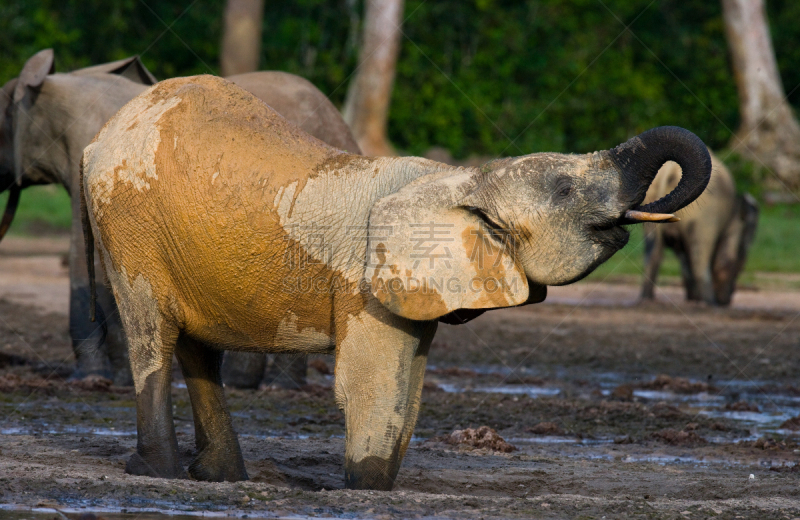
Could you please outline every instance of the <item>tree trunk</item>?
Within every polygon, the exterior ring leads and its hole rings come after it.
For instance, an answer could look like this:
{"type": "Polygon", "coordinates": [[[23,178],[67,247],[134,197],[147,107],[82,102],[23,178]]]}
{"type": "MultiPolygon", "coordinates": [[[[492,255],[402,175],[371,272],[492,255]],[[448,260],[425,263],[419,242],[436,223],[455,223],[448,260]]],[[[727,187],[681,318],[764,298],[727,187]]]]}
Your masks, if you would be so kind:
{"type": "Polygon", "coordinates": [[[785,187],[797,191],[800,187],[800,128],[786,99],[778,71],[767,20],[764,0],[722,0],[725,27],[739,96],[741,124],[732,140],[731,147],[775,173],[767,177],[767,185],[775,188],[785,187]]]}
{"type": "Polygon", "coordinates": [[[349,86],[344,111],[344,118],[350,127],[359,146],[364,154],[370,156],[383,156],[394,155],[394,151],[387,139],[387,122],[400,39],[403,10],[403,0],[366,0],[363,40],[359,55],[359,63],[356,75],[349,86]]]}
{"type": "Polygon", "coordinates": [[[261,41],[263,13],[263,0],[227,0],[224,16],[223,36],[220,60],[221,70],[221,76],[227,76],[254,71],[258,69],[261,41]]]}

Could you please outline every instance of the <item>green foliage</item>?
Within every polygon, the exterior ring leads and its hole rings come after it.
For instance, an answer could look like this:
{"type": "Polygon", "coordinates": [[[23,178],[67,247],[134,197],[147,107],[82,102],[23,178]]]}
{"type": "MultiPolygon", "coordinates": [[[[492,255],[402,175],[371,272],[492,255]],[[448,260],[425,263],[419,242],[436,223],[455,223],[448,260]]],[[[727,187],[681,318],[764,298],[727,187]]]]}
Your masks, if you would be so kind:
{"type": "MultiPolygon", "coordinates": [[[[71,225],[71,209],[70,197],[63,187],[56,185],[48,185],[46,186],[36,186],[25,189],[21,194],[20,201],[15,218],[8,232],[13,235],[25,235],[47,233],[62,233],[69,230],[71,225]]],[[[4,210],[8,195],[7,191],[0,195],[0,211],[4,210]]]]}
{"type": "Polygon", "coordinates": [[[719,158],[725,163],[734,178],[738,192],[748,192],[760,200],[762,194],[765,177],[768,174],[764,168],[752,161],[741,156],[739,153],[727,149],[716,152],[719,158]]]}
{"type": "Polygon", "coordinates": [[[800,205],[790,205],[778,204],[773,206],[762,206],[759,218],[759,225],[754,243],[753,243],[745,270],[747,272],[800,272],[800,241],[796,240],[797,232],[800,227],[800,205]]]}
{"type": "MultiPolygon", "coordinates": [[[[611,146],[655,125],[676,124],[692,129],[715,149],[724,147],[737,123],[737,97],[729,66],[720,3],[701,0],[605,0],[474,0],[408,0],[390,119],[390,137],[399,149],[418,154],[435,145],[446,147],[457,157],[472,155],[513,155],[545,150],[583,152],[611,146]]],[[[27,58],[48,45],[56,50],[57,69],[63,71],[138,54],[158,78],[217,72],[224,0],[143,2],[136,0],[105,2],[98,0],[7,0],[0,5],[0,82],[16,76],[27,58]]],[[[262,68],[284,70],[306,76],[341,106],[348,82],[355,69],[363,3],[352,0],[266,2],[263,29],[262,68]]],[[[800,4],[787,0],[768,1],[778,62],[792,103],[800,103],[799,47],[795,45],[800,31],[800,4]]]]}
{"type": "MultiPolygon", "coordinates": [[[[391,139],[399,149],[418,154],[435,145],[446,147],[457,157],[473,155],[504,156],[542,151],[583,152],[610,147],[647,128],[667,123],[687,127],[702,137],[714,149],[723,150],[738,123],[736,91],[729,65],[720,2],[700,0],[519,0],[407,0],[389,127],[391,139]]],[[[0,83],[15,77],[29,56],[45,47],[55,48],[57,70],[64,71],[138,54],[158,78],[217,72],[224,0],[180,1],[4,0],[0,6],[0,83]]],[[[293,2],[265,2],[261,68],[291,71],[309,79],[341,106],[356,65],[363,3],[352,0],[300,0],[293,2]]],[[[764,208],[761,224],[747,270],[800,270],[800,242],[788,238],[800,223],[797,208],[764,208]]],[[[769,14],[779,68],[791,103],[800,107],[800,45],[800,3],[789,0],[768,0],[769,14]]],[[[62,189],[38,188],[25,191],[15,230],[37,220],[59,228],[69,226],[68,200],[62,189]]],[[[629,246],[601,268],[595,276],[641,272],[641,235],[636,231],[629,246]]],[[[751,163],[721,150],[741,189],[759,195],[759,171],[751,163]]],[[[665,272],[678,275],[677,263],[670,259],[665,272]]]]}

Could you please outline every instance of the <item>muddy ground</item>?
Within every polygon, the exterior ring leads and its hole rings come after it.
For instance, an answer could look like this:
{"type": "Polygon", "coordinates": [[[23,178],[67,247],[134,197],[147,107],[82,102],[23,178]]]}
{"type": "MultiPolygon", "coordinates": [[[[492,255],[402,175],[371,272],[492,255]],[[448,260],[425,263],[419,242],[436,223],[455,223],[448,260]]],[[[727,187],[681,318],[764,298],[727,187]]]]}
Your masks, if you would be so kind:
{"type": "MultiPolygon", "coordinates": [[[[230,516],[380,518],[800,518],[800,428],[800,389],[800,293],[772,288],[741,291],[731,309],[712,309],[683,302],[679,287],[666,287],[656,303],[636,304],[636,285],[583,282],[572,287],[552,289],[546,304],[492,312],[462,327],[441,326],[431,352],[417,431],[392,492],[343,491],[344,422],[331,394],[333,359],[324,357],[308,372],[312,384],[298,391],[271,389],[227,391],[251,481],[232,485],[132,477],[122,471],[135,446],[134,392],[99,379],[67,381],[72,362],[66,320],[67,278],[61,259],[64,241],[11,241],[0,252],[0,517],[52,519],[59,509],[70,518],[87,509],[109,518],[148,518],[157,511],[187,514],[212,511],[230,516]],[[496,440],[486,447],[457,443],[453,431],[484,426],[493,427],[511,448],[496,440]]],[[[188,464],[194,443],[188,395],[178,376],[172,389],[179,443],[188,464]]]]}

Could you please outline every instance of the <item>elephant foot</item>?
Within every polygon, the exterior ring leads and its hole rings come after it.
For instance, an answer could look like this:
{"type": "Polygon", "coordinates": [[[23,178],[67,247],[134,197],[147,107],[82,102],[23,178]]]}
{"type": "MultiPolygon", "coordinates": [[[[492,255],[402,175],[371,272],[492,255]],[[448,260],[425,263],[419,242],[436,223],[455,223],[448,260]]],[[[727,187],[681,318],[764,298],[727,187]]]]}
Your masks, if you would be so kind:
{"type": "Polygon", "coordinates": [[[132,475],[147,476],[156,478],[179,479],[183,479],[187,478],[186,472],[177,461],[169,462],[170,457],[164,457],[163,454],[159,454],[145,458],[137,452],[130,457],[126,465],[125,472],[132,475]]]}
{"type": "Polygon", "coordinates": [[[195,480],[202,481],[221,482],[225,481],[230,482],[249,480],[241,453],[237,446],[235,450],[227,449],[214,450],[206,449],[199,453],[190,464],[188,472],[190,477],[195,480]]]}
{"type": "Polygon", "coordinates": [[[374,456],[370,456],[356,463],[346,463],[345,474],[345,488],[353,489],[391,491],[393,486],[397,471],[396,464],[392,464],[388,461],[374,456]]]}

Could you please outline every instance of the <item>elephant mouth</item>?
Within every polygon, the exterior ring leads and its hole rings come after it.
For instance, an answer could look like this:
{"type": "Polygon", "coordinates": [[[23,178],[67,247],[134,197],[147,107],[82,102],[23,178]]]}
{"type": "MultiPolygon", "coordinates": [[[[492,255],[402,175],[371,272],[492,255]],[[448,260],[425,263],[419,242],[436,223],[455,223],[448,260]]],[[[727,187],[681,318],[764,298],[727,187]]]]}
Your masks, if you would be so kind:
{"type": "Polygon", "coordinates": [[[629,238],[629,232],[622,226],[624,222],[624,218],[606,218],[594,222],[588,226],[590,238],[593,242],[601,245],[607,250],[615,251],[623,247],[627,242],[629,238]]]}

